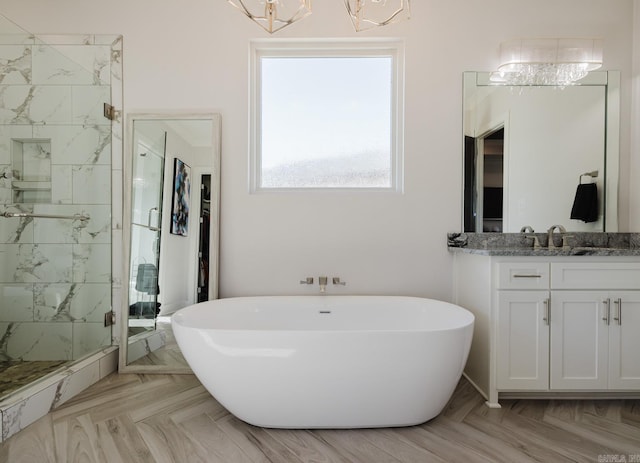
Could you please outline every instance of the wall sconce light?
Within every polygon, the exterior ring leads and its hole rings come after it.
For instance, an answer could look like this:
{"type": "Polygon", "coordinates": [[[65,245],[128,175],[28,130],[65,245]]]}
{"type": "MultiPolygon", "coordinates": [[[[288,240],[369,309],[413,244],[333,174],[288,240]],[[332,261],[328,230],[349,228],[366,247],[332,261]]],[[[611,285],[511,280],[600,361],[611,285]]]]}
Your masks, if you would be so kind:
{"type": "Polygon", "coordinates": [[[248,17],[259,25],[269,33],[271,34],[293,23],[306,17],[311,14],[311,0],[228,0],[229,3],[238,9],[248,17]]]}
{"type": "Polygon", "coordinates": [[[520,86],[527,85],[532,86],[555,86],[562,87],[574,84],[587,75],[589,71],[596,70],[602,66],[602,39],[566,38],[551,38],[549,39],[520,39],[503,42],[500,47],[500,64],[496,72],[492,73],[491,78],[493,83],[520,86]]]}
{"type": "Polygon", "coordinates": [[[357,32],[393,23],[410,17],[410,0],[344,0],[347,11],[357,32]]]}

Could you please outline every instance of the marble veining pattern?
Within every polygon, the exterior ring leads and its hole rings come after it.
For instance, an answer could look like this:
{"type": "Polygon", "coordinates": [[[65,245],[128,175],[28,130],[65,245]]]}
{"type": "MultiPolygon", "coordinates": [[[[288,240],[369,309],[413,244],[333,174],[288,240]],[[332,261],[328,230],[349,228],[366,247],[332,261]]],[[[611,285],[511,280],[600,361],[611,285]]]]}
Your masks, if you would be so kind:
{"type": "Polygon", "coordinates": [[[73,246],[73,281],[81,283],[109,283],[111,280],[111,268],[110,264],[111,252],[111,246],[107,244],[78,244],[73,246]]]}
{"type": "Polygon", "coordinates": [[[71,314],[71,303],[77,290],[77,285],[76,283],[62,285],[58,284],[51,284],[45,285],[39,284],[35,284],[33,289],[34,301],[34,320],[39,321],[64,321],[71,322],[75,321],[71,314]]]}
{"type": "MultiPolygon", "coordinates": [[[[113,294],[119,294],[114,284],[122,279],[111,279],[111,244],[114,231],[121,234],[121,208],[112,215],[111,204],[122,202],[121,178],[119,188],[112,191],[110,179],[122,175],[122,121],[108,121],[102,114],[102,102],[110,102],[122,108],[121,36],[25,36],[22,44],[0,44],[0,211],[63,215],[84,213],[92,217],[87,221],[39,218],[0,218],[0,307],[11,307],[0,312],[0,318],[7,341],[2,351],[6,356],[10,338],[25,330],[25,325],[48,323],[72,327],[70,350],[80,356],[100,343],[110,344],[110,330],[102,328],[104,313],[112,309],[119,310],[120,300],[112,301],[113,294]],[[37,176],[51,175],[51,204],[13,204],[12,183],[15,176],[12,151],[19,141],[24,169],[37,176]],[[84,323],[89,325],[84,328],[77,327],[84,323]]],[[[67,348],[60,355],[67,357],[67,348]]]]}
{"type": "Polygon", "coordinates": [[[111,242],[111,211],[109,205],[86,205],[81,207],[75,206],[47,205],[35,205],[34,212],[38,214],[73,215],[77,213],[83,213],[89,216],[89,220],[52,219],[46,218],[32,218],[34,239],[36,243],[66,244],[107,244],[111,242]]]}
{"type": "Polygon", "coordinates": [[[93,283],[83,284],[75,283],[76,289],[70,303],[70,315],[74,322],[96,322],[102,324],[104,323],[104,314],[111,309],[111,285],[108,283],[93,283]]]}
{"type": "Polygon", "coordinates": [[[73,324],[73,329],[72,358],[79,358],[85,355],[111,343],[111,328],[103,326],[105,322],[101,321],[97,323],[92,322],[76,323],[73,324]]]}
{"type": "MultiPolygon", "coordinates": [[[[0,284],[0,307],[2,307],[2,321],[11,322],[26,322],[34,320],[34,296],[33,285],[29,284],[0,284]]],[[[2,349],[0,345],[0,353],[2,349]]]]}
{"type": "Polygon", "coordinates": [[[57,371],[49,375],[44,379],[18,390],[0,401],[0,410],[2,417],[2,441],[15,434],[46,414],[56,409],[83,390],[113,372],[118,367],[113,360],[117,357],[117,350],[110,347],[99,351],[88,358],[76,363],[68,363],[57,371]]]}
{"type": "Polygon", "coordinates": [[[32,70],[31,65],[32,47],[23,45],[0,45],[0,84],[28,84],[32,82],[31,80],[32,70]]]}
{"type": "MultiPolygon", "coordinates": [[[[118,109],[122,109],[122,37],[113,35],[39,36],[25,35],[0,38],[0,211],[19,211],[68,215],[84,212],[92,217],[85,222],[60,219],[0,218],[0,330],[0,358],[28,357],[42,350],[61,358],[81,357],[119,338],[117,325],[112,330],[103,326],[104,313],[110,310],[120,312],[123,271],[115,267],[110,275],[112,253],[116,263],[122,247],[111,249],[114,234],[122,242],[122,208],[110,206],[122,204],[122,120],[108,121],[102,114],[102,102],[110,102],[118,109]],[[32,165],[51,175],[50,204],[14,204],[12,185],[14,177],[12,152],[16,140],[28,149],[35,148],[31,141],[47,140],[50,144],[45,157],[50,167],[32,165]],[[62,266],[54,262],[63,248],[67,252],[62,266]],[[117,186],[111,188],[111,177],[117,186]]],[[[57,380],[45,387],[39,382],[6,400],[0,399],[1,435],[5,439],[94,382],[117,368],[117,352],[111,349],[98,352],[90,366],[85,360],[55,375],[57,380]],[[82,378],[65,380],[66,376],[83,370],[82,378]]],[[[42,158],[34,150],[33,162],[42,158]]]]}
{"type": "Polygon", "coordinates": [[[27,323],[17,322],[15,323],[0,323],[0,332],[3,342],[6,335],[6,348],[4,343],[0,346],[3,350],[3,358],[11,360],[72,360],[72,323],[43,323],[35,322],[27,323]]]}
{"type": "Polygon", "coordinates": [[[48,374],[56,370],[61,366],[66,364],[66,361],[31,361],[27,362],[19,361],[2,361],[0,364],[0,397],[3,397],[48,374]]]}
{"type": "MultiPolygon", "coordinates": [[[[7,219],[0,217],[0,243],[8,243],[12,244],[21,243],[33,243],[33,218],[29,217],[23,217],[7,219]]],[[[17,213],[33,213],[33,207],[28,205],[16,205],[3,207],[0,203],[0,213],[8,212],[17,213]]],[[[11,191],[9,188],[9,199],[10,201],[11,191]]]]}
{"type": "Polygon", "coordinates": [[[50,139],[52,144],[52,165],[79,165],[102,164],[107,165],[111,162],[110,149],[110,131],[108,126],[100,125],[49,125],[34,126],[32,137],[50,139]]]}
{"type": "Polygon", "coordinates": [[[162,330],[158,330],[148,333],[142,333],[129,339],[129,343],[127,349],[127,363],[131,364],[157,350],[165,346],[166,344],[166,333],[162,330]]]}
{"type": "Polygon", "coordinates": [[[30,244],[0,245],[0,252],[3,257],[3,264],[0,268],[0,282],[17,282],[29,283],[42,282],[62,282],[71,281],[72,257],[70,253],[69,245],[49,244],[30,244]]]}
{"type": "Polygon", "coordinates": [[[96,165],[85,165],[81,166],[73,166],[72,171],[73,201],[75,205],[84,203],[93,204],[110,204],[111,198],[111,193],[110,170],[108,166],[96,165]]]}
{"type": "Polygon", "coordinates": [[[11,322],[13,323],[8,323],[3,327],[0,326],[0,361],[9,361],[13,360],[7,353],[7,346],[13,335],[14,335],[15,329],[18,324],[11,322]]]}
{"type": "Polygon", "coordinates": [[[80,47],[76,45],[46,45],[42,44],[33,47],[33,84],[66,85],[103,85],[109,83],[110,47],[104,46],[80,47]]]}

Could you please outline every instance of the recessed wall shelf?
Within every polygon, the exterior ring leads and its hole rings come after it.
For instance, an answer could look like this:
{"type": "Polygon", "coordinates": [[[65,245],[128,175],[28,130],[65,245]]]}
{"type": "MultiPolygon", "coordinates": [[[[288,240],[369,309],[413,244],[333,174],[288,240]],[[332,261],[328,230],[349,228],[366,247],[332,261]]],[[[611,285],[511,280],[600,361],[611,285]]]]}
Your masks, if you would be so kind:
{"type": "Polygon", "coordinates": [[[12,180],[13,202],[18,203],[51,203],[51,139],[12,139],[12,180]]]}

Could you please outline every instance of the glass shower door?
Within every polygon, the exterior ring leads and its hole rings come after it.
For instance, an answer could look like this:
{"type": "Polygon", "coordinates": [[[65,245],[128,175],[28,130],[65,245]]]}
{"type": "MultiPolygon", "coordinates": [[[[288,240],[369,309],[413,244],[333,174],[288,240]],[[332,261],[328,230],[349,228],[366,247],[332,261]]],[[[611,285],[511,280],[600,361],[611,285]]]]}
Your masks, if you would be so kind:
{"type": "Polygon", "coordinates": [[[154,328],[160,305],[158,301],[160,290],[158,283],[158,274],[160,255],[160,239],[162,219],[162,204],[164,176],[165,132],[143,136],[144,130],[133,130],[137,134],[134,142],[135,150],[133,162],[132,196],[131,262],[129,286],[129,324],[130,334],[134,334],[154,328]]]}
{"type": "Polygon", "coordinates": [[[121,40],[116,36],[88,35],[80,42],[77,36],[40,36],[24,30],[0,14],[0,187],[0,396],[11,394],[54,371],[62,364],[81,359],[112,345],[111,312],[120,310],[119,298],[113,306],[112,294],[118,294],[121,269],[112,269],[112,231],[121,218],[120,211],[112,206],[112,174],[118,175],[111,161],[122,152],[112,136],[121,132],[121,122],[105,116],[105,108],[121,101],[121,40]]]}

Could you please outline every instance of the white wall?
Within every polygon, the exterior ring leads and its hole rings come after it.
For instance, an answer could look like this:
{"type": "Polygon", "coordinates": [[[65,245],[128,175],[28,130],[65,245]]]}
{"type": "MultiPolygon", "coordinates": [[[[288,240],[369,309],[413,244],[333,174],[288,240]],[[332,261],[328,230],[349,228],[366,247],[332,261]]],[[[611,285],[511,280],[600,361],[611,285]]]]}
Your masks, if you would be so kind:
{"type": "Polygon", "coordinates": [[[198,184],[194,177],[196,171],[211,158],[211,148],[194,147],[169,125],[164,125],[167,135],[165,162],[162,227],[159,282],[161,291],[159,297],[161,304],[161,314],[166,315],[172,313],[181,308],[195,303],[195,269],[198,234],[197,219],[199,212],[199,206],[196,201],[199,197],[194,189],[198,184]],[[190,221],[187,236],[170,234],[173,190],[174,160],[176,157],[191,167],[190,221]],[[184,256],[195,256],[189,259],[184,256]]]}
{"type": "MultiPolygon", "coordinates": [[[[159,282],[161,291],[159,297],[162,304],[160,313],[165,314],[186,306],[194,302],[190,286],[184,277],[190,274],[191,261],[184,258],[189,252],[191,248],[191,241],[194,237],[194,230],[189,229],[187,236],[170,234],[172,217],[171,217],[173,193],[174,159],[178,158],[190,167],[194,167],[194,157],[192,148],[180,137],[167,126],[163,200],[163,208],[159,282]]],[[[190,204],[190,212],[192,208],[190,204]]]]}
{"type": "MultiPolygon", "coordinates": [[[[100,3],[81,0],[3,0],[0,12],[32,31],[40,33],[120,33],[124,35],[124,78],[125,112],[176,110],[221,112],[222,116],[221,295],[316,293],[317,288],[301,287],[297,281],[306,276],[341,276],[349,285],[329,292],[408,294],[450,299],[452,257],[446,250],[445,233],[461,229],[462,72],[466,70],[491,70],[496,67],[499,42],[514,37],[591,36],[604,38],[605,69],[622,70],[621,217],[621,231],[629,229],[630,80],[633,0],[606,1],[602,0],[486,0],[480,3],[467,0],[414,0],[411,21],[364,34],[404,37],[406,41],[405,193],[401,195],[331,194],[248,195],[248,170],[247,137],[248,41],[267,34],[224,1],[114,0],[100,3]]],[[[341,0],[315,2],[312,16],[283,30],[277,37],[355,37],[341,0]]]]}
{"type": "Polygon", "coordinates": [[[636,231],[640,231],[640,0],[634,0],[634,10],[633,19],[634,23],[632,59],[633,60],[632,81],[632,102],[633,106],[632,110],[631,125],[632,129],[631,136],[630,194],[629,195],[629,221],[630,229],[636,231]]]}

